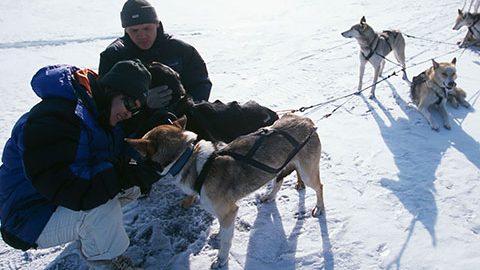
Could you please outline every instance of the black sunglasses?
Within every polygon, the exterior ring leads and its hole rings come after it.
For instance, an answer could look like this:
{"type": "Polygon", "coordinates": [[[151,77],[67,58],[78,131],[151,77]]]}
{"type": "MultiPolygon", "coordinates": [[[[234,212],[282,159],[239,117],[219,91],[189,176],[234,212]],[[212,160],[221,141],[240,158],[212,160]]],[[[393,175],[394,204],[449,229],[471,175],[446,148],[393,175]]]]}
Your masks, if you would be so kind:
{"type": "Polygon", "coordinates": [[[140,112],[141,106],[137,106],[136,99],[133,98],[128,96],[125,96],[121,99],[123,99],[123,103],[126,109],[130,112],[131,112],[132,116],[137,114],[140,112]]]}

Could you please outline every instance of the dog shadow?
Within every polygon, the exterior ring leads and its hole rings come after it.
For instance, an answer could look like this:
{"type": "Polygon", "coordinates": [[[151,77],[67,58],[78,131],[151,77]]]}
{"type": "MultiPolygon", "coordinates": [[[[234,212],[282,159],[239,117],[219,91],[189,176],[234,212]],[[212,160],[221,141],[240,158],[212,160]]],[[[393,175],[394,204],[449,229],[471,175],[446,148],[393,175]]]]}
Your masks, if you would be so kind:
{"type": "MultiPolygon", "coordinates": [[[[257,204],[257,217],[252,227],[253,229],[250,234],[244,270],[249,270],[264,269],[261,262],[265,262],[269,269],[280,269],[285,270],[296,269],[296,264],[295,255],[298,243],[298,238],[300,234],[306,218],[310,218],[310,211],[305,209],[305,188],[298,191],[299,195],[298,206],[298,211],[295,213],[296,221],[290,234],[286,235],[282,220],[275,201],[266,203],[261,203],[257,204]],[[266,258],[271,258],[271,261],[265,261],[266,258]]],[[[319,218],[323,246],[324,266],[325,270],[334,270],[334,262],[332,248],[330,241],[325,213],[322,213],[319,218]]]]}
{"type": "Polygon", "coordinates": [[[257,216],[252,228],[249,239],[244,269],[251,270],[261,269],[262,264],[271,268],[289,270],[295,270],[295,253],[297,249],[298,237],[304,222],[305,205],[304,204],[304,190],[299,197],[299,202],[297,216],[297,220],[290,235],[287,236],[283,227],[282,219],[275,201],[262,203],[257,203],[257,216]]]}
{"type": "MultiPolygon", "coordinates": [[[[410,241],[417,223],[421,223],[430,235],[432,246],[436,246],[437,241],[435,231],[438,213],[435,197],[436,191],[435,187],[436,171],[442,160],[444,153],[452,146],[464,154],[471,163],[480,169],[480,145],[472,137],[465,133],[458,122],[459,114],[469,110],[462,108],[456,110],[448,108],[449,112],[454,110],[454,119],[451,132],[455,131],[454,137],[448,130],[441,130],[439,134],[416,125],[421,122],[427,127],[426,121],[413,107],[411,111],[405,108],[412,108],[398,94],[393,86],[389,83],[391,89],[399,106],[408,118],[394,118],[388,109],[379,102],[375,101],[381,112],[377,112],[366,98],[362,95],[363,100],[369,109],[380,130],[383,140],[393,155],[395,164],[398,169],[398,180],[384,178],[380,180],[380,184],[391,191],[399,200],[413,217],[407,229],[408,234],[396,258],[388,264],[387,269],[400,268],[401,259],[410,241]],[[415,147],[419,145],[429,145],[428,149],[421,151],[415,147]],[[381,117],[379,113],[383,114],[391,125],[388,125],[381,117]]],[[[453,185],[446,180],[438,185],[447,186],[453,185]]]]}

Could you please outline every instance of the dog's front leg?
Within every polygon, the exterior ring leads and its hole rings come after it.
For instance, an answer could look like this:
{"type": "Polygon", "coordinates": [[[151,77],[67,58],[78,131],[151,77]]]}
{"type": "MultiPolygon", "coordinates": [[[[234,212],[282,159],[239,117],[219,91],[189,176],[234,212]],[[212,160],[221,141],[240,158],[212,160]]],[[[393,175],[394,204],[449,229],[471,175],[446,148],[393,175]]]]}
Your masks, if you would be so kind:
{"type": "Polygon", "coordinates": [[[381,63],[378,65],[374,66],[374,71],[373,82],[371,88],[371,92],[370,99],[374,99],[375,97],[375,92],[376,86],[378,79],[381,63]]]}
{"type": "Polygon", "coordinates": [[[360,63],[359,74],[358,91],[359,93],[362,90],[363,78],[365,70],[366,61],[362,54],[360,54],[360,63]]]}
{"type": "Polygon", "coordinates": [[[470,44],[474,37],[473,36],[473,35],[470,30],[469,30],[466,35],[462,41],[459,46],[461,48],[466,48],[470,46],[472,44],[470,44]]]}
{"type": "Polygon", "coordinates": [[[436,131],[440,130],[439,129],[439,127],[433,122],[431,114],[428,110],[428,107],[424,106],[425,105],[420,104],[418,108],[419,112],[423,115],[429,124],[432,129],[436,131]]]}
{"type": "Polygon", "coordinates": [[[386,61],[382,59],[380,62],[380,66],[378,74],[379,77],[382,77],[383,72],[385,64],[386,61]]]}
{"type": "Polygon", "coordinates": [[[446,129],[451,129],[451,126],[450,126],[448,114],[446,110],[446,101],[444,101],[439,105],[439,111],[441,115],[443,120],[443,124],[446,129]]]}
{"type": "Polygon", "coordinates": [[[262,203],[265,202],[270,201],[275,199],[276,195],[280,189],[282,185],[284,179],[282,177],[281,179],[277,179],[273,180],[273,185],[272,189],[269,193],[264,195],[261,198],[260,196],[260,200],[262,203]]]}
{"type": "Polygon", "coordinates": [[[232,240],[234,235],[234,223],[238,210],[238,206],[234,205],[233,209],[229,212],[221,217],[219,217],[220,229],[219,233],[220,241],[220,248],[217,257],[211,266],[211,269],[215,269],[223,266],[228,262],[229,252],[232,244],[232,240]]]}

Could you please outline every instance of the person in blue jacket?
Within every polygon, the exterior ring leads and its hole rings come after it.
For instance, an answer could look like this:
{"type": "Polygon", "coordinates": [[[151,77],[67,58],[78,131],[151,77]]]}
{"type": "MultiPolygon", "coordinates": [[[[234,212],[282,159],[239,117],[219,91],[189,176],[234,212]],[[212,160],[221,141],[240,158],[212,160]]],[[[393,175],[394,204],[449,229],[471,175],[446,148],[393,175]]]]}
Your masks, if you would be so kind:
{"type": "Polygon", "coordinates": [[[15,248],[25,250],[32,248],[47,248],[74,241],[80,244],[81,255],[92,263],[111,263],[128,248],[129,240],[124,228],[121,206],[139,196],[139,187],[149,188],[159,177],[153,169],[144,164],[131,162],[124,139],[122,122],[142,110],[152,76],[139,60],[118,61],[101,79],[91,70],[65,65],[54,65],[41,68],[33,77],[31,84],[33,90],[42,100],[16,122],[10,138],[5,144],[0,171],[0,209],[1,233],[3,241],[15,248]]]}

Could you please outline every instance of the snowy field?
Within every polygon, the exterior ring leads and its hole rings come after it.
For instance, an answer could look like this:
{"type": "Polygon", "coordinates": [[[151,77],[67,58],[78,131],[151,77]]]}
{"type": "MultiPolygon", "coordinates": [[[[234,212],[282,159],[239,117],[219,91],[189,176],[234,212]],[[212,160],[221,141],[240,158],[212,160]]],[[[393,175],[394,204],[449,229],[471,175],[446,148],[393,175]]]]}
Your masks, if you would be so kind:
{"type": "MultiPolygon", "coordinates": [[[[448,107],[452,130],[433,131],[411,103],[408,84],[396,75],[377,85],[377,100],[368,99],[368,91],[298,113],[312,118],[317,125],[322,143],[321,175],[324,186],[326,214],[314,219],[308,213],[316,202],[313,190],[295,191],[295,175],[288,176],[275,202],[259,204],[257,198],[268,186],[238,202],[240,209],[235,224],[235,234],[228,264],[224,269],[269,269],[282,270],[305,269],[480,269],[480,77],[480,49],[459,49],[456,43],[466,34],[466,29],[452,30],[458,9],[464,4],[462,0],[386,1],[382,0],[338,1],[291,0],[197,1],[191,0],[165,1],[152,0],[167,32],[195,46],[206,61],[213,85],[211,100],[243,102],[252,99],[277,111],[296,109],[322,103],[355,92],[358,78],[358,44],[353,40],[343,38],[340,34],[365,17],[374,30],[397,29],[411,37],[405,37],[407,69],[410,78],[429,67],[433,58],[442,63],[457,58],[458,85],[464,89],[473,109],[448,107]],[[323,117],[338,108],[329,118],[323,117]]],[[[3,0],[0,4],[0,109],[0,152],[17,118],[39,101],[30,88],[30,79],[39,68],[50,64],[65,63],[97,69],[100,52],[116,37],[122,34],[119,16],[123,1],[3,0]]],[[[219,228],[218,222],[197,205],[185,211],[177,205],[184,198],[180,191],[168,183],[159,181],[150,196],[125,208],[125,223],[132,242],[127,254],[143,269],[208,269],[217,251],[216,243],[208,237],[219,228]]],[[[23,252],[12,249],[0,242],[0,269],[87,269],[73,245],[23,252]]],[[[374,69],[367,64],[364,86],[371,84],[374,69]]],[[[387,61],[384,72],[385,77],[401,68],[387,61]]]]}

